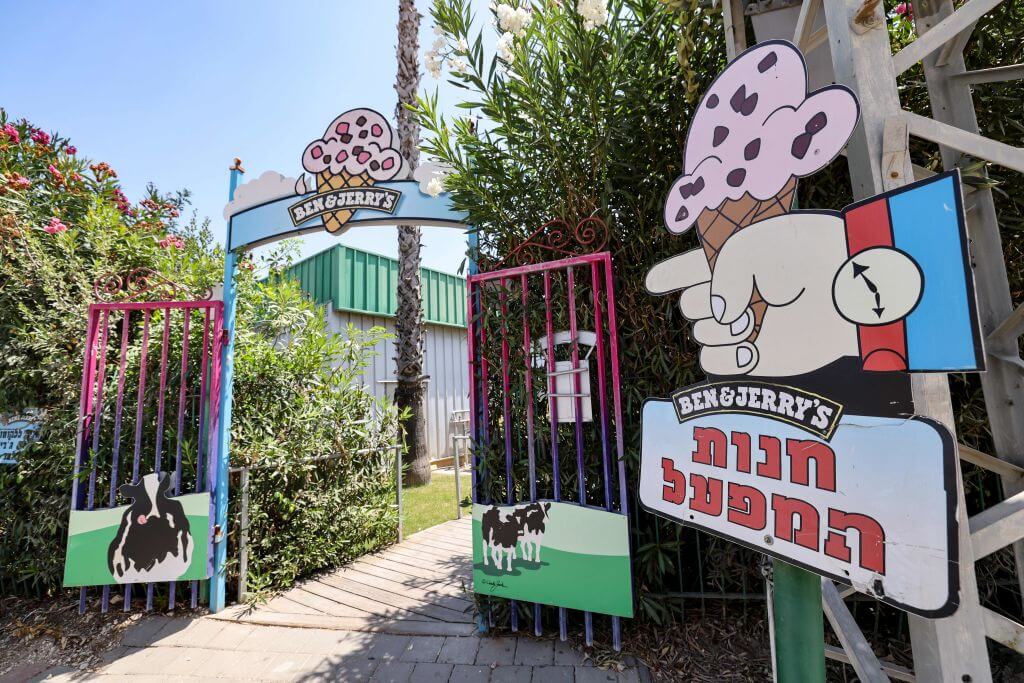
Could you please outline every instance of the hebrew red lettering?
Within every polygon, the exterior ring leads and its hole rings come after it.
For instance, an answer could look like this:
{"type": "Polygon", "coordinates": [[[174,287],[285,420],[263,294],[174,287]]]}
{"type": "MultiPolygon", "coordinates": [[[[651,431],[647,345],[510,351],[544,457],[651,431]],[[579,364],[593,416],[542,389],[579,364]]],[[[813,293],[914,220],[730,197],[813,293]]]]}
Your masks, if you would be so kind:
{"type": "Polygon", "coordinates": [[[828,512],[828,525],[830,529],[825,541],[824,550],[827,555],[846,562],[851,562],[851,551],[844,534],[833,530],[844,532],[852,528],[856,529],[859,542],[859,565],[863,568],[881,574],[885,574],[885,536],[881,525],[871,517],[855,513],[848,513],[830,508],[828,512]]]}
{"type": "Polygon", "coordinates": [[[730,482],[728,486],[728,506],[727,519],[731,522],[755,530],[763,530],[766,526],[766,499],[763,493],[757,488],[730,482]]]}
{"type": "Polygon", "coordinates": [[[737,458],[737,471],[745,473],[751,473],[751,439],[749,434],[742,432],[732,432],[731,437],[732,445],[736,448],[737,458]]]}
{"type": "Polygon", "coordinates": [[[727,452],[728,442],[725,434],[721,431],[714,428],[694,427],[694,438],[697,443],[697,449],[692,456],[693,462],[723,468],[727,468],[727,452]]]}
{"type": "Polygon", "coordinates": [[[757,475],[781,480],[781,444],[778,438],[762,434],[759,438],[759,446],[765,457],[765,462],[757,464],[757,475]]]}
{"type": "Polygon", "coordinates": [[[809,503],[800,499],[772,494],[772,509],[775,515],[774,536],[816,551],[818,547],[820,521],[818,511],[809,503]],[[798,524],[794,524],[794,518],[799,518],[798,524]]]}
{"type": "Polygon", "coordinates": [[[663,477],[665,484],[663,487],[663,500],[677,505],[681,505],[685,500],[686,486],[685,475],[674,467],[674,462],[669,458],[663,458],[661,462],[663,471],[663,477]]]}
{"type": "Polygon", "coordinates": [[[715,478],[707,478],[691,472],[689,481],[692,489],[690,509],[717,517],[721,514],[723,506],[723,481],[715,478]]]}
{"type": "Polygon", "coordinates": [[[810,477],[809,468],[811,459],[815,462],[816,488],[835,492],[836,488],[836,467],[834,451],[827,444],[813,440],[806,440],[788,439],[786,445],[787,453],[790,458],[790,478],[793,483],[804,485],[809,485],[810,477]]]}

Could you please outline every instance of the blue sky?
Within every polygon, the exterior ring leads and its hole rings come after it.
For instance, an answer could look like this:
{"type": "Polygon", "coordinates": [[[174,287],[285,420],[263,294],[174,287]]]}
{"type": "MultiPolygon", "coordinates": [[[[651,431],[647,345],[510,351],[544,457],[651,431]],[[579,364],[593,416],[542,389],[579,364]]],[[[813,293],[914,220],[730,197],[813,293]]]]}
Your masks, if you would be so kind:
{"type": "MultiPolygon", "coordinates": [[[[250,180],[266,169],[297,176],[304,148],[340,112],[363,105],[393,117],[397,0],[274,1],[208,0],[78,2],[37,0],[6,3],[0,34],[0,104],[15,118],[26,117],[42,128],[70,137],[83,154],[110,163],[118,172],[129,198],[139,200],[148,181],[165,191],[188,187],[200,216],[210,216],[215,234],[223,235],[222,209],[227,200],[228,167],[235,156],[242,158],[250,180]]],[[[424,228],[423,265],[454,272],[462,261],[466,235],[453,229],[424,228]]],[[[388,255],[396,254],[395,228],[358,228],[340,238],[342,242],[388,255]]],[[[422,14],[421,56],[434,39],[427,0],[416,1],[422,14]]],[[[451,111],[459,92],[424,73],[422,86],[431,90],[440,85],[445,108],[451,111]]],[[[320,234],[305,238],[304,253],[319,251],[340,239],[320,234]]],[[[485,20],[487,0],[472,0],[485,20]]]]}

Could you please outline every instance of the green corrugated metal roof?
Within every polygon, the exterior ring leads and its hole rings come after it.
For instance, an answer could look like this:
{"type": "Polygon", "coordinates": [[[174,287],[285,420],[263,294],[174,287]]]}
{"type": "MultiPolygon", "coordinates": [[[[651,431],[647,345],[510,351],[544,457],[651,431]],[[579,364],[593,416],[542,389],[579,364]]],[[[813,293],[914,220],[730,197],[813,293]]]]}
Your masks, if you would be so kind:
{"type": "MultiPolygon", "coordinates": [[[[285,271],[284,275],[298,280],[302,288],[319,304],[331,303],[335,309],[389,317],[394,316],[397,305],[398,261],[343,245],[337,245],[296,263],[285,271]]],[[[466,326],[465,307],[466,285],[464,278],[421,267],[421,276],[425,321],[435,324],[466,326]]]]}

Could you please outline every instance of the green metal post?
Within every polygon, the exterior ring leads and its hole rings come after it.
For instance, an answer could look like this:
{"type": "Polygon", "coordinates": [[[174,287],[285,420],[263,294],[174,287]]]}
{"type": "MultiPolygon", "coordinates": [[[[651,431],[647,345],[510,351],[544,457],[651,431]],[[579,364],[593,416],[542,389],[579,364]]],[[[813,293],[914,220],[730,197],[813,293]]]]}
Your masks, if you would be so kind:
{"type": "Polygon", "coordinates": [[[774,622],[775,650],[775,680],[779,683],[825,683],[824,633],[821,587],[821,580],[819,576],[782,561],[773,559],[773,601],[772,610],[774,622]]]}

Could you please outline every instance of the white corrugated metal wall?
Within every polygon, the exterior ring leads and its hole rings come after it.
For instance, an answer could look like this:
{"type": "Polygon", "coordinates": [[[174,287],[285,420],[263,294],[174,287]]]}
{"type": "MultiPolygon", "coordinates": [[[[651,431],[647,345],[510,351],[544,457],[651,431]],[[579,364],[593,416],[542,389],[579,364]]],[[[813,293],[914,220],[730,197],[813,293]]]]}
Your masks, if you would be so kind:
{"type": "MultiPolygon", "coordinates": [[[[461,327],[425,323],[425,372],[430,378],[426,387],[426,412],[428,447],[429,456],[434,459],[451,455],[449,423],[454,410],[468,410],[468,382],[466,329],[461,327]]],[[[364,385],[376,396],[393,396],[395,373],[395,348],[393,338],[378,343],[373,361],[363,372],[364,385]]],[[[345,311],[337,311],[328,301],[326,313],[331,329],[343,334],[350,323],[357,328],[367,330],[374,326],[384,327],[390,333],[394,333],[393,319],[345,311]]]]}

